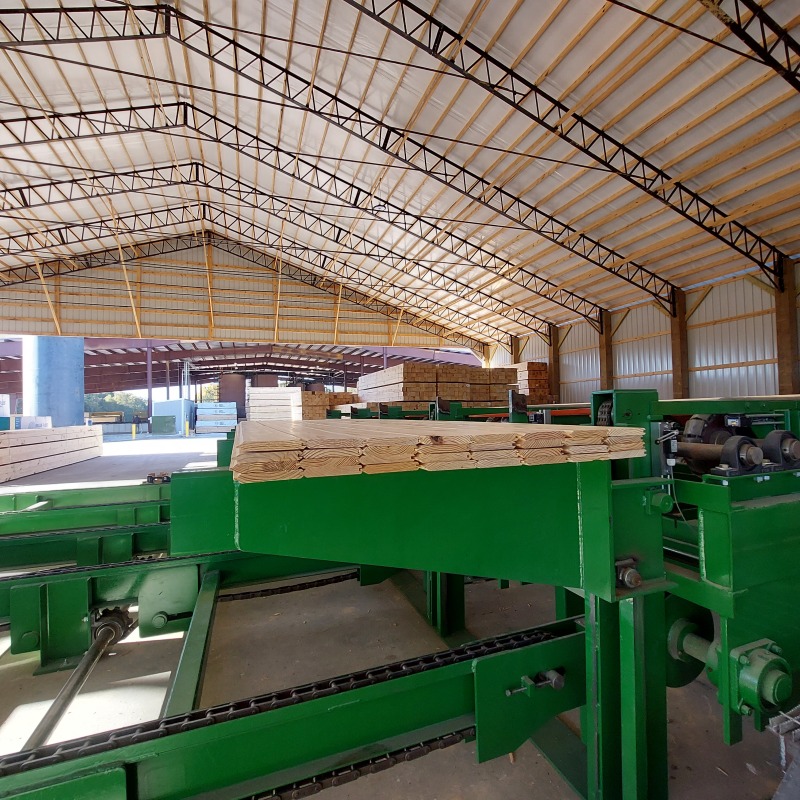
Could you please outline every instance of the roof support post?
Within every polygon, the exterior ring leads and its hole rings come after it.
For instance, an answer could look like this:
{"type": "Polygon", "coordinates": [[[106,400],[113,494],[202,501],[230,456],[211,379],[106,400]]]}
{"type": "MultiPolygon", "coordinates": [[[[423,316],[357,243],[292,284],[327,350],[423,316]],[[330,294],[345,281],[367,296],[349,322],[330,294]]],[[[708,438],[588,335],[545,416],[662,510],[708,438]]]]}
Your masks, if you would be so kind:
{"type": "Polygon", "coordinates": [[[146,347],[146,372],[147,394],[148,433],[152,433],[153,396],[152,356],[152,342],[148,339],[146,347]]]}
{"type": "Polygon", "coordinates": [[[675,315],[669,319],[671,324],[670,330],[672,361],[672,372],[673,398],[689,398],[689,372],[688,335],[686,313],[686,296],[683,290],[675,289],[675,315]]]}
{"type": "Polygon", "coordinates": [[[509,337],[509,346],[511,358],[511,364],[521,362],[521,354],[522,348],[520,339],[521,338],[513,335],[509,337]]]}
{"type": "Polygon", "coordinates": [[[798,362],[800,355],[800,344],[798,332],[798,296],[796,280],[796,265],[789,259],[784,257],[783,274],[784,292],[775,291],[776,326],[778,368],[778,390],[780,394],[800,394],[800,366],[798,362]]]}
{"type": "Polygon", "coordinates": [[[600,390],[609,390],[613,389],[614,380],[613,367],[613,349],[612,345],[613,331],[611,321],[611,312],[604,310],[601,313],[601,319],[602,327],[600,335],[600,344],[599,348],[600,362],[600,390]]]}
{"type": "Polygon", "coordinates": [[[548,350],[549,360],[549,375],[550,393],[553,397],[556,403],[560,402],[560,341],[559,330],[557,326],[551,324],[550,329],[550,342],[548,350]]]}

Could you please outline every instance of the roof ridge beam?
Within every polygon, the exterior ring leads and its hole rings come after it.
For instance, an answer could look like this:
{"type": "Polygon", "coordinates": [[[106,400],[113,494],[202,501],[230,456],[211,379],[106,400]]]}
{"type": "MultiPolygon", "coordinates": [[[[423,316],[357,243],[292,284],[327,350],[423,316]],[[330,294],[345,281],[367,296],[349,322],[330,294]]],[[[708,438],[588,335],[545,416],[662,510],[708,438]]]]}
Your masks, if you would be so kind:
{"type": "MultiPolygon", "coordinates": [[[[538,86],[408,0],[343,0],[362,14],[378,22],[446,65],[462,77],[478,85],[528,118],[670,208],[757,265],[774,286],[782,290],[783,281],[781,251],[749,228],[733,219],[721,209],[671,176],[640,154],[576,112],[538,86]]],[[[699,0],[705,5],[714,0],[699,0]]]]}
{"type": "MultiPolygon", "coordinates": [[[[397,270],[414,279],[508,320],[542,336],[549,336],[549,322],[521,309],[515,308],[505,301],[434,268],[395,253],[392,249],[329,221],[287,200],[278,200],[274,195],[218,169],[193,160],[189,160],[165,166],[132,170],[109,176],[110,190],[96,194],[95,189],[106,187],[102,180],[91,176],[30,185],[26,191],[32,196],[52,195],[51,188],[58,184],[61,200],[48,199],[50,204],[130,192],[181,185],[199,185],[222,193],[254,209],[265,211],[278,218],[307,229],[355,255],[365,256],[397,270]]],[[[0,189],[0,208],[23,199],[19,193],[0,189]]],[[[20,203],[18,208],[31,208],[20,203]]]]}

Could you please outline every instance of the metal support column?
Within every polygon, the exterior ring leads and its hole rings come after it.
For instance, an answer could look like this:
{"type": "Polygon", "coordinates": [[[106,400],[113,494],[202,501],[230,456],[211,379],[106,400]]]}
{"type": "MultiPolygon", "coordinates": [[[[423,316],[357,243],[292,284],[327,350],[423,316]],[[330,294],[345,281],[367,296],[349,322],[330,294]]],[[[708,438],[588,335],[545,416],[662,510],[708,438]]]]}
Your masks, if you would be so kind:
{"type": "Polygon", "coordinates": [[[620,626],[620,681],[622,796],[625,800],[666,800],[668,791],[666,680],[666,651],[663,645],[665,638],[664,624],[665,614],[663,593],[625,598],[619,602],[620,626]]]}
{"type": "Polygon", "coordinates": [[[152,358],[152,343],[148,340],[146,347],[146,369],[147,391],[147,405],[148,427],[148,432],[152,434],[152,421],[153,405],[152,358]]]}
{"type": "Polygon", "coordinates": [[[464,576],[455,574],[436,572],[426,572],[427,617],[431,626],[435,628],[441,637],[445,637],[465,629],[465,611],[464,576]]]}
{"type": "Polygon", "coordinates": [[[797,361],[800,357],[800,337],[798,333],[798,298],[796,280],[796,264],[791,260],[785,257],[783,268],[784,292],[775,291],[776,326],[779,394],[800,394],[800,366],[797,361]]]}
{"type": "Polygon", "coordinates": [[[548,351],[549,359],[549,376],[550,392],[554,397],[554,402],[560,402],[560,333],[557,326],[551,324],[550,329],[550,343],[548,351]]]}

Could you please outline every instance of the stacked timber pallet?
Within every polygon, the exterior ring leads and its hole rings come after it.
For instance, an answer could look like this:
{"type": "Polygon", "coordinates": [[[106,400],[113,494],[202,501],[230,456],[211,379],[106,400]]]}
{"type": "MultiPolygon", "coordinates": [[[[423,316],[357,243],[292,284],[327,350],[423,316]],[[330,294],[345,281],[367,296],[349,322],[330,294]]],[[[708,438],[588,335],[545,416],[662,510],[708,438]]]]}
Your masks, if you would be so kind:
{"type": "Polygon", "coordinates": [[[517,373],[518,391],[527,396],[529,404],[550,403],[556,401],[550,388],[549,369],[547,362],[536,362],[530,361],[516,364],[517,373]]]}
{"type": "Polygon", "coordinates": [[[250,386],[247,393],[246,411],[247,419],[253,421],[288,420],[324,420],[328,409],[354,401],[356,396],[348,392],[320,392],[304,391],[300,388],[294,387],[279,388],[250,386]]]}
{"type": "Polygon", "coordinates": [[[357,386],[359,401],[365,403],[427,403],[438,397],[448,400],[459,401],[469,405],[485,406],[507,404],[508,390],[515,387],[517,382],[517,370],[513,368],[484,369],[479,367],[456,365],[438,365],[407,362],[359,378],[357,386]]]}
{"type": "Polygon", "coordinates": [[[70,426],[54,428],[0,431],[0,483],[9,481],[101,456],[102,452],[102,428],[93,426],[70,426]]]}
{"type": "Polygon", "coordinates": [[[411,471],[416,470],[436,471],[532,465],[641,457],[645,455],[642,429],[518,424],[489,425],[483,426],[473,423],[417,421],[368,421],[329,420],[325,421],[244,422],[237,429],[231,463],[235,479],[241,483],[314,477],[411,471]]]}
{"type": "Polygon", "coordinates": [[[195,434],[213,434],[226,433],[236,428],[238,418],[236,401],[232,402],[202,402],[197,404],[196,409],[195,434]]]}

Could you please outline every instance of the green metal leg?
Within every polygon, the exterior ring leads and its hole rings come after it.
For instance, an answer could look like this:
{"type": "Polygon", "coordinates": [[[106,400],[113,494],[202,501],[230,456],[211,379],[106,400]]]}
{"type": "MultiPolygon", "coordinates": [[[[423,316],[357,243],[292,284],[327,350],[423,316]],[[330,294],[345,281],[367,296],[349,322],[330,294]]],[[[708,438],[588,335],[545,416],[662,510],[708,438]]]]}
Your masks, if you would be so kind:
{"type": "Polygon", "coordinates": [[[433,572],[426,572],[427,617],[430,624],[436,629],[440,636],[445,637],[464,629],[465,621],[464,576],[449,573],[433,572]]]}
{"type": "Polygon", "coordinates": [[[582,721],[585,726],[583,736],[587,749],[587,797],[591,800],[606,800],[622,796],[620,749],[621,739],[619,637],[619,615],[617,605],[602,600],[594,595],[587,595],[585,600],[586,614],[585,618],[586,630],[587,701],[582,721]]]}
{"type": "Polygon", "coordinates": [[[664,594],[625,598],[619,603],[620,625],[620,644],[622,797],[626,800],[666,800],[668,792],[666,688],[666,673],[664,639],[664,594]]]}
{"type": "Polygon", "coordinates": [[[220,574],[217,570],[206,573],[203,578],[190,624],[184,642],[178,665],[174,673],[161,710],[161,717],[168,717],[188,712],[199,707],[204,669],[216,605],[217,595],[220,582],[220,574]]]}
{"type": "Polygon", "coordinates": [[[580,615],[584,613],[584,604],[583,597],[564,587],[554,586],[555,602],[555,619],[565,619],[580,615]]]}

